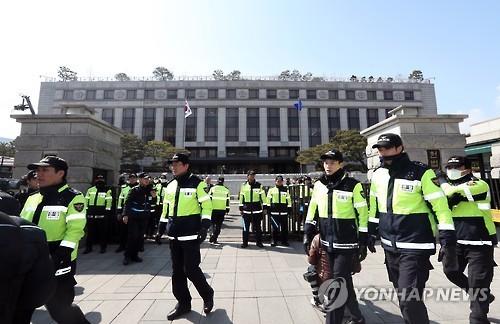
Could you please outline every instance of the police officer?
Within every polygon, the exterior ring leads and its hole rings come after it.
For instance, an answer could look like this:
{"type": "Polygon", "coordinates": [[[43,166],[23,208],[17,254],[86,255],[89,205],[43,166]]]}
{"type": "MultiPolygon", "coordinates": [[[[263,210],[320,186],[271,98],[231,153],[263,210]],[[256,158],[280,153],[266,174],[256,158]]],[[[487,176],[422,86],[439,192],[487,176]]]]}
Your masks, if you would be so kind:
{"type": "Polygon", "coordinates": [[[100,252],[101,254],[106,252],[107,244],[107,232],[108,228],[107,223],[112,204],[112,195],[111,190],[106,187],[105,180],[103,175],[98,175],[95,180],[95,185],[89,188],[85,196],[87,203],[87,233],[86,248],[83,254],[87,254],[92,252],[92,245],[98,242],[100,245],[100,252]]]}
{"type": "Polygon", "coordinates": [[[212,203],[208,194],[206,183],[189,171],[189,157],[182,153],[177,153],[169,161],[170,166],[174,179],[168,183],[165,194],[162,218],[168,214],[167,234],[170,240],[170,246],[172,265],[172,287],[174,296],[178,302],[176,306],[167,316],[167,320],[173,320],[186,313],[191,312],[191,297],[188,287],[187,278],[191,281],[204,301],[204,313],[209,314],[213,307],[213,301],[214,291],[207,282],[205,277],[199,266],[201,262],[200,244],[206,239],[208,229],[211,223],[212,203]]]}
{"type": "Polygon", "coordinates": [[[20,205],[19,200],[14,197],[8,190],[9,181],[5,179],[0,179],[0,200],[2,203],[4,212],[8,214],[9,215],[13,215],[18,216],[20,212],[20,205]]]}
{"type": "Polygon", "coordinates": [[[467,292],[470,298],[470,306],[471,312],[469,317],[470,323],[490,323],[487,317],[489,310],[489,305],[494,298],[490,291],[490,285],[492,281],[495,263],[494,258],[494,248],[497,244],[496,228],[493,222],[491,213],[489,187],[486,182],[473,176],[471,168],[471,161],[464,156],[451,156],[448,160],[446,166],[446,175],[442,174],[438,177],[451,209],[457,237],[457,253],[458,267],[454,268],[443,259],[443,269],[445,274],[450,281],[467,292]],[[463,273],[467,266],[468,272],[467,276],[463,273]]]}
{"type": "Polygon", "coordinates": [[[249,234],[249,228],[251,223],[256,237],[256,245],[261,248],[263,248],[262,239],[262,233],[263,207],[266,201],[266,194],[261,184],[255,180],[256,171],[250,169],[247,173],[247,180],[241,187],[239,195],[239,208],[243,223],[243,243],[240,248],[245,248],[248,246],[249,234]]]}
{"type": "Polygon", "coordinates": [[[38,182],[36,178],[36,170],[32,170],[22,177],[22,180],[25,182],[26,188],[18,192],[15,196],[15,198],[19,201],[21,210],[24,206],[24,204],[30,195],[38,190],[38,182]]]}
{"type": "Polygon", "coordinates": [[[353,260],[356,256],[361,262],[366,256],[368,213],[367,205],[362,186],[357,180],[348,176],[343,168],[343,157],[340,151],[331,150],[321,156],[325,172],[323,176],[315,183],[304,227],[304,247],[307,255],[310,249],[310,244],[314,236],[316,227],[316,213],[319,217],[319,228],[321,245],[327,252],[333,279],[344,278],[348,294],[346,303],[340,307],[328,312],[326,323],[342,323],[345,305],[347,306],[352,316],[351,323],[365,323],[357,301],[352,280],[353,260]]]}
{"type": "Polygon", "coordinates": [[[59,323],[89,323],[85,318],[81,310],[77,305],[73,305],[75,294],[74,288],[76,281],[74,277],[76,270],[76,261],[79,241],[83,237],[86,221],[85,210],[86,200],[82,193],[68,186],[66,179],[68,170],[68,166],[65,160],[55,156],[47,156],[38,162],[28,165],[28,169],[37,171],[37,177],[39,184],[39,192],[29,196],[21,213],[22,217],[44,229],[46,234],[50,252],[56,272],[57,282],[57,289],[54,295],[45,305],[52,318],[59,323]]]}
{"type": "Polygon", "coordinates": [[[130,190],[125,201],[123,215],[123,222],[128,225],[128,237],[126,247],[124,254],[123,265],[129,265],[130,261],[137,262],[142,262],[143,260],[137,255],[143,242],[146,229],[152,210],[156,204],[156,192],[150,183],[150,177],[147,173],[143,172],[138,175],[139,181],[139,185],[132,188],[130,190]]]}
{"type": "Polygon", "coordinates": [[[149,238],[156,238],[155,234],[159,231],[158,227],[161,217],[163,209],[163,200],[166,186],[168,182],[167,177],[168,173],[162,173],[158,180],[158,182],[155,186],[157,197],[157,201],[155,211],[148,225],[148,230],[147,234],[149,238]]]}
{"type": "Polygon", "coordinates": [[[8,215],[3,212],[3,200],[0,200],[0,306],[0,323],[7,324],[29,324],[34,310],[49,301],[56,288],[56,282],[53,265],[50,256],[45,233],[41,228],[22,218],[8,215]]]}
{"type": "Polygon", "coordinates": [[[289,246],[288,239],[288,220],[291,213],[291,200],[290,195],[287,189],[283,184],[283,177],[280,175],[275,178],[275,186],[270,189],[267,194],[267,199],[265,205],[265,207],[269,216],[272,228],[271,237],[271,246],[277,246],[278,232],[280,232],[280,238],[282,245],[289,246]]]}
{"type": "Polygon", "coordinates": [[[134,173],[130,173],[128,176],[128,180],[126,184],[122,185],[120,192],[119,197],[117,204],[117,218],[119,223],[120,235],[120,244],[115,251],[117,253],[125,251],[128,237],[128,227],[127,223],[123,222],[122,214],[124,209],[124,204],[130,190],[132,188],[138,185],[137,180],[137,175],[134,173]]]}
{"type": "Polygon", "coordinates": [[[453,222],[446,197],[440,187],[433,182],[435,175],[434,171],[421,162],[411,161],[404,149],[402,141],[399,135],[391,133],[379,135],[377,142],[372,148],[377,148],[382,165],[373,172],[370,191],[369,236],[369,247],[371,252],[375,252],[374,239],[378,232],[385,254],[385,262],[389,278],[393,285],[398,291],[400,309],[406,323],[429,323],[427,310],[422,298],[422,294],[429,276],[429,271],[433,268],[429,260],[431,255],[435,254],[436,248],[435,243],[436,223],[435,218],[439,222],[437,226],[442,252],[446,257],[450,265],[456,263],[456,239],[453,222]]]}
{"type": "Polygon", "coordinates": [[[217,241],[219,235],[220,235],[222,223],[223,223],[225,215],[229,214],[230,206],[230,192],[228,188],[224,186],[224,178],[220,177],[217,181],[216,185],[211,187],[209,191],[209,194],[211,198],[213,207],[212,213],[211,220],[213,231],[210,237],[209,242],[215,244],[219,243],[217,241]]]}

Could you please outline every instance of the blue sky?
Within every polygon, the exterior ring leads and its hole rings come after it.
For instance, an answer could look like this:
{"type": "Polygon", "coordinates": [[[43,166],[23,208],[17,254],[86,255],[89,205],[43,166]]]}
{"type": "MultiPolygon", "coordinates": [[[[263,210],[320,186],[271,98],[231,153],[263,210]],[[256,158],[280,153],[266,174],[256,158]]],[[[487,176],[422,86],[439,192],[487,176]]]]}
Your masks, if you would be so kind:
{"type": "Polygon", "coordinates": [[[374,1],[354,1],[232,0],[94,1],[28,1],[3,2],[0,8],[0,22],[2,46],[0,89],[0,118],[4,122],[0,130],[0,137],[16,138],[21,128],[10,116],[13,106],[21,102],[20,92],[29,95],[37,108],[40,84],[46,76],[56,77],[59,66],[65,66],[78,73],[79,77],[112,77],[117,73],[123,72],[130,76],[149,77],[157,66],[168,67],[175,75],[208,76],[217,68],[229,73],[238,69],[246,76],[277,76],[281,71],[297,69],[302,73],[311,72],[314,76],[341,77],[357,76],[406,77],[417,68],[435,84],[439,114],[467,114],[471,116],[460,128],[467,133],[469,124],[500,116],[500,26],[498,18],[500,1],[374,1]]]}

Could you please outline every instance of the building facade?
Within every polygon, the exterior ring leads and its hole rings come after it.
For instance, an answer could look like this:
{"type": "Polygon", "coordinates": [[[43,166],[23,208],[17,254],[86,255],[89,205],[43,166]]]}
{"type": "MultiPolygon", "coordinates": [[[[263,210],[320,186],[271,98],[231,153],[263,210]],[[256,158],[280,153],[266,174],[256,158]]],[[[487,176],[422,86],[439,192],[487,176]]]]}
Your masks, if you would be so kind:
{"type": "Polygon", "coordinates": [[[251,168],[261,173],[294,173],[303,171],[295,160],[297,151],[328,142],[338,130],[363,130],[387,118],[389,111],[402,104],[420,107],[423,114],[437,114],[437,108],[434,85],[428,81],[414,82],[403,80],[393,82],[306,81],[254,80],[221,81],[201,80],[145,81],[88,81],[42,82],[37,114],[59,114],[63,107],[72,104],[82,104],[95,110],[95,115],[108,123],[140,137],[146,142],[152,140],[167,141],[178,147],[184,147],[191,152],[194,171],[200,173],[242,173],[251,168]],[[193,113],[185,119],[183,109],[186,99],[193,113]],[[293,105],[302,100],[302,110],[298,110],[293,105]]]}

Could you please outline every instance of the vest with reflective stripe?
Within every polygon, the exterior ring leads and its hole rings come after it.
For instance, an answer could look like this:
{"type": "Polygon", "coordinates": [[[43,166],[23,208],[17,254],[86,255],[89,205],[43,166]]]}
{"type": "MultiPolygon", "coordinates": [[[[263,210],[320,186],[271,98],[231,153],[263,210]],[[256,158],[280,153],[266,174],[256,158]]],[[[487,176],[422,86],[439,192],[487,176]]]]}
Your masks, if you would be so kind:
{"type": "Polygon", "coordinates": [[[222,210],[229,211],[229,205],[230,193],[229,189],[222,185],[216,185],[211,188],[210,189],[209,194],[212,200],[213,210],[222,210]]]}
{"type": "Polygon", "coordinates": [[[266,208],[268,208],[272,216],[274,212],[275,213],[279,213],[279,215],[285,215],[290,212],[291,206],[291,198],[287,188],[283,186],[279,187],[276,186],[269,189],[267,196],[266,208]]]}
{"type": "Polygon", "coordinates": [[[245,212],[255,213],[262,212],[263,205],[266,201],[266,194],[262,186],[259,182],[255,181],[252,184],[247,181],[241,187],[239,195],[239,210],[245,212]]]}

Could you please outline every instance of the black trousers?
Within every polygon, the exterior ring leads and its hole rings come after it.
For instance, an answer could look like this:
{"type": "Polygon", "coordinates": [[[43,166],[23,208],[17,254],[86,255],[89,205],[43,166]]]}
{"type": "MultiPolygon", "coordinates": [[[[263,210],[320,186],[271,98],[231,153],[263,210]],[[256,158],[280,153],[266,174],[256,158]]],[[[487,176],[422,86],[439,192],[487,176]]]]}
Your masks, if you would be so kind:
{"type": "Polygon", "coordinates": [[[222,223],[223,223],[226,212],[225,210],[212,210],[211,222],[213,229],[213,230],[212,234],[210,238],[210,242],[216,242],[221,231],[222,223]]]}
{"type": "Polygon", "coordinates": [[[423,293],[426,282],[429,277],[429,273],[433,268],[429,260],[430,255],[426,254],[424,255],[414,254],[396,253],[385,251],[385,262],[388,273],[389,279],[397,290],[400,309],[403,317],[406,323],[419,324],[429,323],[428,313],[423,300],[423,293]]]}
{"type": "Polygon", "coordinates": [[[124,255],[125,257],[134,258],[138,257],[138,252],[142,245],[143,247],[144,235],[147,227],[148,219],[147,215],[142,216],[135,216],[129,217],[128,224],[128,237],[125,251],[124,255]]]}
{"type": "Polygon", "coordinates": [[[149,219],[147,227],[146,236],[150,237],[154,236],[157,231],[157,228],[161,215],[163,208],[163,206],[164,205],[160,204],[156,206],[155,211],[151,213],[149,219]]]}
{"type": "Polygon", "coordinates": [[[119,228],[119,247],[124,248],[126,247],[128,238],[128,224],[125,224],[121,219],[117,221],[120,223],[118,224],[119,228]]]}
{"type": "Polygon", "coordinates": [[[288,215],[269,215],[272,227],[271,237],[273,241],[280,239],[282,243],[287,243],[288,241],[288,215]],[[280,231],[281,235],[279,237],[278,233],[280,231]]]}
{"type": "Polygon", "coordinates": [[[78,306],[73,304],[75,295],[74,286],[76,285],[76,281],[73,276],[65,276],[65,277],[57,280],[57,289],[55,293],[45,306],[52,318],[59,324],[76,324],[89,323],[81,310],[78,306]]]}
{"type": "Polygon", "coordinates": [[[343,323],[343,317],[346,305],[352,316],[352,319],[356,321],[360,320],[362,316],[354,289],[351,272],[352,272],[352,267],[353,253],[328,253],[328,257],[331,271],[332,271],[332,279],[344,279],[348,294],[346,302],[331,311],[328,312],[326,316],[326,324],[339,324],[343,323]]]}
{"type": "Polygon", "coordinates": [[[190,307],[192,298],[189,292],[187,278],[191,281],[204,301],[212,299],[214,291],[207,282],[207,281],[200,267],[201,260],[200,245],[197,240],[182,241],[174,240],[170,240],[170,246],[172,265],[172,284],[173,294],[181,306],[190,307]]]}
{"type": "Polygon", "coordinates": [[[87,217],[87,228],[88,234],[86,242],[86,249],[92,249],[93,244],[99,243],[102,249],[107,247],[108,233],[107,218],[105,217],[101,218],[87,217]]]}
{"type": "Polygon", "coordinates": [[[457,258],[459,269],[451,269],[443,268],[445,274],[450,281],[467,292],[470,299],[470,308],[471,312],[469,316],[470,323],[490,323],[487,317],[489,310],[489,303],[487,298],[490,293],[490,285],[493,279],[494,267],[496,264],[493,257],[495,249],[491,246],[472,246],[457,244],[457,258]],[[468,268],[468,275],[463,274],[466,267],[468,268]]]}
{"type": "Polygon", "coordinates": [[[252,229],[255,234],[257,243],[262,243],[262,221],[263,217],[262,213],[250,214],[248,214],[244,213],[242,219],[243,217],[243,242],[244,244],[248,244],[250,225],[251,223],[252,225],[252,229]]]}

